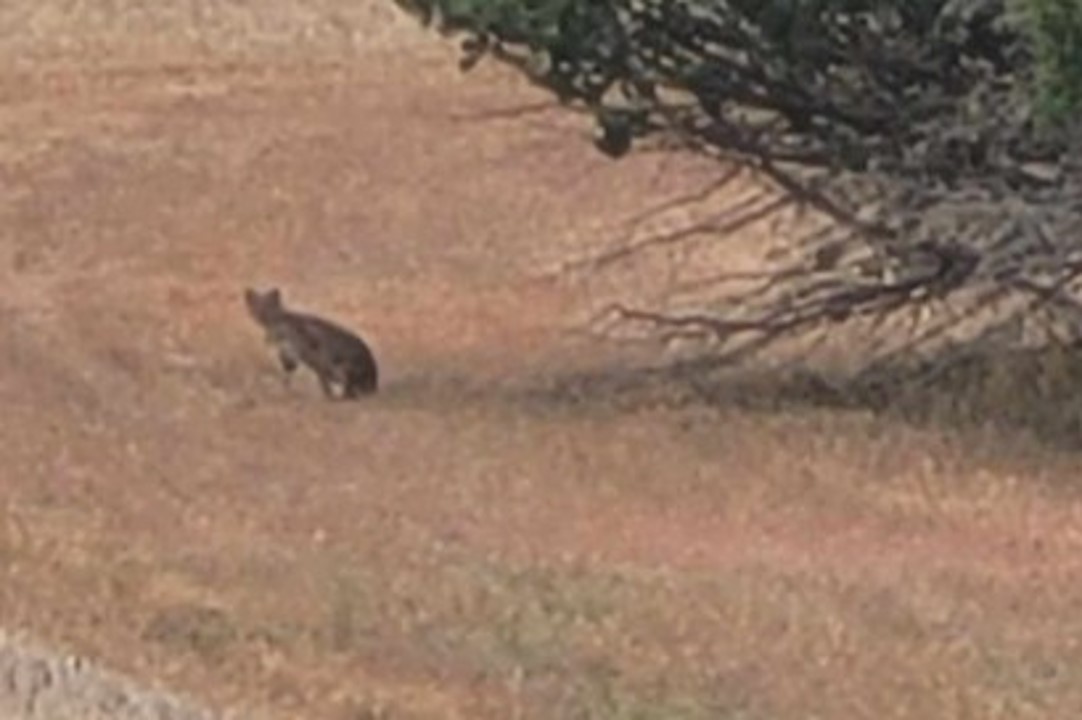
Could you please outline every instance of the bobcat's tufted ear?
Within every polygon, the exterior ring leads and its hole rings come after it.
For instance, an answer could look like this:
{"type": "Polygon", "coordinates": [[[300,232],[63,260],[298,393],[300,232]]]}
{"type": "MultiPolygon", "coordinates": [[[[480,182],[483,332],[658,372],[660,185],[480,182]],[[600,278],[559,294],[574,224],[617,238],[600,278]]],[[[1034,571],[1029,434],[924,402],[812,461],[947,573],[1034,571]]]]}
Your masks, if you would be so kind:
{"type": "Polygon", "coordinates": [[[282,303],[280,290],[277,288],[271,288],[267,291],[262,293],[249,287],[244,290],[244,298],[247,302],[263,306],[280,307],[282,303]]]}
{"type": "Polygon", "coordinates": [[[244,292],[244,300],[252,315],[262,322],[280,313],[282,309],[281,292],[276,288],[272,288],[266,292],[262,293],[252,288],[246,288],[244,292]]]}

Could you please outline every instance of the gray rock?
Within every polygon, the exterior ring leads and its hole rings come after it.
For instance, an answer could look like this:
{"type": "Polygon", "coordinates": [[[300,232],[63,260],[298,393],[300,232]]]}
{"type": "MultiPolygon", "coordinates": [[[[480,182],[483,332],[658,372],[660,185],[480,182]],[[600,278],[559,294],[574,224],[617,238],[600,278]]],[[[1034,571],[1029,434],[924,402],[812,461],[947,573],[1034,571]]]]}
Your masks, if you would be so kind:
{"type": "Polygon", "coordinates": [[[74,656],[48,652],[23,639],[14,638],[0,630],[0,720],[240,720],[234,715],[221,715],[159,690],[144,688],[117,674],[94,667],[83,659],[74,656]]]}

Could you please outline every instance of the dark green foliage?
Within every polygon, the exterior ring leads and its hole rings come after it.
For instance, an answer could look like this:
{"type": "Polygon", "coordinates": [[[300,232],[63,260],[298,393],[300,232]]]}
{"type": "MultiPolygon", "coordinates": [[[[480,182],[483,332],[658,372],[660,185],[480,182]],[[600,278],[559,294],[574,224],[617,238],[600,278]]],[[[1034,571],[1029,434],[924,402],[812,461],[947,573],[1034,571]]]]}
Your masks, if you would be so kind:
{"type": "Polygon", "coordinates": [[[1082,112],[1082,0],[1016,0],[1016,4],[1023,17],[1025,26],[1032,38],[1037,60],[1036,75],[1039,107],[1043,116],[1054,122],[1072,121],[1074,115],[1082,112]]]}
{"type": "MultiPolygon", "coordinates": [[[[952,123],[960,102],[992,84],[1012,83],[1011,72],[1027,58],[1018,32],[1006,22],[1002,0],[803,0],[401,0],[447,32],[465,32],[463,67],[468,68],[487,52],[516,65],[563,101],[583,103],[597,114],[604,138],[613,138],[614,119],[635,138],[663,131],[748,159],[864,171],[872,163],[906,173],[923,173],[928,166],[905,158],[905,149],[939,133],[943,118],[952,123]],[[661,93],[684,95],[678,100],[662,98],[661,93]]],[[[955,137],[956,153],[977,162],[943,163],[940,172],[984,173],[980,160],[985,148],[955,137]]]]}

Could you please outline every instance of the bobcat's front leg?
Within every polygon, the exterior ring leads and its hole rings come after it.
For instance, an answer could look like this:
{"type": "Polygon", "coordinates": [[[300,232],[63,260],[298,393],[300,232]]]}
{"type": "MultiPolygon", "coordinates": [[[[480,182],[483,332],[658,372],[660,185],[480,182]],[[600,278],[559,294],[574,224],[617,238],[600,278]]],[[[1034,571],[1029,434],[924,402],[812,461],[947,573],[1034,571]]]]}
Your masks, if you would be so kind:
{"type": "Polygon", "coordinates": [[[281,366],[285,372],[291,374],[298,368],[298,361],[290,354],[284,351],[280,351],[278,355],[281,366]]]}
{"type": "Polygon", "coordinates": [[[298,367],[298,361],[290,354],[284,351],[280,350],[278,354],[278,358],[281,366],[285,374],[283,382],[289,388],[290,382],[292,375],[298,367]]]}

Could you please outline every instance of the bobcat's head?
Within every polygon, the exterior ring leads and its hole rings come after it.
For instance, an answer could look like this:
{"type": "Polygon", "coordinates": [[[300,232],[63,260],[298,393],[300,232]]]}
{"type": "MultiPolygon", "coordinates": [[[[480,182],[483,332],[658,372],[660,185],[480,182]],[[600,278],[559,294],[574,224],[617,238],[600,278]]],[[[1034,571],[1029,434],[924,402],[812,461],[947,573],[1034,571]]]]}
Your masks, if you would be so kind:
{"type": "Polygon", "coordinates": [[[259,323],[265,325],[274,321],[284,313],[280,290],[276,287],[262,293],[248,287],[244,294],[245,303],[251,316],[259,323]]]}

